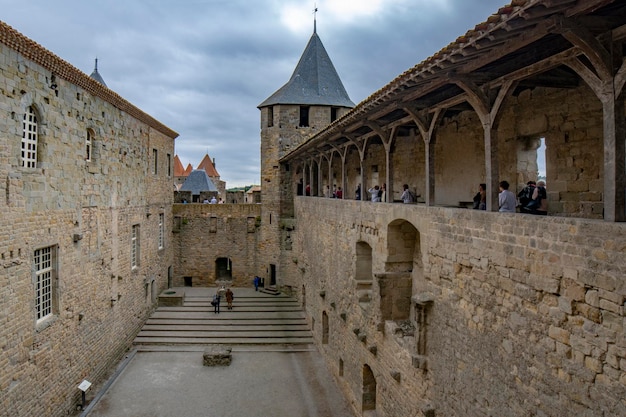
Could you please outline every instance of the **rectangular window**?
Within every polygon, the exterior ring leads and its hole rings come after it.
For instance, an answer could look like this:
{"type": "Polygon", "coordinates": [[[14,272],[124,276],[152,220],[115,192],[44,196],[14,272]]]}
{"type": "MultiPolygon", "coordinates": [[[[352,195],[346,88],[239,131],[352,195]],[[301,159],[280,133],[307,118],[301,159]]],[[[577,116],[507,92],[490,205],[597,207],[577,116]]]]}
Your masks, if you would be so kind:
{"type": "Polygon", "coordinates": [[[309,127],[309,106],[301,106],[300,109],[300,120],[299,127],[309,127]]]}
{"type": "Polygon", "coordinates": [[[170,177],[171,177],[172,173],[171,168],[171,162],[172,162],[171,158],[171,154],[168,153],[167,156],[167,176],[170,177]]]}
{"type": "Polygon", "coordinates": [[[34,250],[35,289],[35,306],[37,323],[53,315],[53,299],[54,293],[53,285],[55,277],[55,247],[52,246],[34,250]]]}
{"type": "Polygon", "coordinates": [[[331,107],[331,123],[337,120],[338,114],[338,110],[340,110],[336,107],[331,107]]]}
{"type": "Polygon", "coordinates": [[[32,107],[30,105],[26,110],[23,120],[23,134],[21,144],[21,159],[22,167],[31,168],[36,168],[37,160],[38,128],[37,130],[37,118],[32,107]]]}
{"type": "Polygon", "coordinates": [[[271,127],[275,124],[273,122],[274,116],[274,111],[273,107],[268,107],[267,126],[267,127],[271,127]]]}
{"type": "Polygon", "coordinates": [[[156,174],[158,173],[158,153],[157,149],[153,149],[153,174],[157,175],[156,174]]]}
{"type": "Polygon", "coordinates": [[[139,266],[140,252],[140,225],[133,225],[131,235],[131,268],[136,268],[139,266]]]}
{"type": "Polygon", "coordinates": [[[88,128],[87,132],[86,141],[86,151],[85,160],[87,161],[91,161],[92,145],[92,134],[90,130],[88,128]]]}
{"type": "Polygon", "coordinates": [[[164,247],[164,214],[160,212],[159,217],[159,236],[158,245],[159,249],[165,248],[164,247]]]}

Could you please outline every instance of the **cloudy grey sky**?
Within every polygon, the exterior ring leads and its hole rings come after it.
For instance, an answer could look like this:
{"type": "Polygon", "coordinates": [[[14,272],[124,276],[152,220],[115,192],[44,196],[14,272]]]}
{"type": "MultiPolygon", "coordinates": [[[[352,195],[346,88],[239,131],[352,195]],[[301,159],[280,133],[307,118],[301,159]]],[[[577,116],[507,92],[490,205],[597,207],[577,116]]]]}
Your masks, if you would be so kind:
{"type": "Polygon", "coordinates": [[[176,142],[176,152],[185,167],[190,162],[195,168],[206,153],[216,160],[216,168],[229,187],[260,183],[260,115],[257,106],[288,81],[313,31],[313,8],[317,6],[317,31],[352,101],[357,104],[401,73],[435,53],[506,4],[507,0],[129,0],[0,0],[0,19],[86,73],[93,72],[95,56],[99,59],[98,69],[109,88],[180,134],[176,142]]]}

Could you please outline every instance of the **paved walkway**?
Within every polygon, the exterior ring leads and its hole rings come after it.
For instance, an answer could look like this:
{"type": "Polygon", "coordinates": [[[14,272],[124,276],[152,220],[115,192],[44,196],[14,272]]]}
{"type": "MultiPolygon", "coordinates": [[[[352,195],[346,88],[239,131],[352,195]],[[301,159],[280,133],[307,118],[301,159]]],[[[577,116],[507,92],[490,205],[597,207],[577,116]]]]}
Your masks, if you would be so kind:
{"type": "Polygon", "coordinates": [[[101,392],[82,415],[92,417],[355,417],[354,413],[336,385],[321,356],[312,344],[308,350],[259,346],[239,346],[233,345],[231,365],[222,367],[203,367],[203,352],[196,349],[172,351],[133,352],[117,376],[106,390],[101,392]]]}

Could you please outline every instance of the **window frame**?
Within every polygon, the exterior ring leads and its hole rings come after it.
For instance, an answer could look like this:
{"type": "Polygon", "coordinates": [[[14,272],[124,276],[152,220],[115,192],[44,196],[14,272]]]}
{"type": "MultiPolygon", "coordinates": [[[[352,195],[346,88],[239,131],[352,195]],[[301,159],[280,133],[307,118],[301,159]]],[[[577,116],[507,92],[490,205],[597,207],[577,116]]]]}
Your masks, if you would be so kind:
{"type": "Polygon", "coordinates": [[[37,155],[39,138],[38,117],[33,106],[26,107],[23,119],[22,126],[21,153],[21,166],[25,168],[36,168],[38,160],[37,155]]]}
{"type": "Polygon", "coordinates": [[[52,245],[39,248],[33,251],[34,298],[34,306],[36,325],[48,320],[56,314],[56,287],[58,267],[57,262],[57,245],[52,245]]]}
{"type": "Polygon", "coordinates": [[[159,213],[159,225],[158,248],[159,250],[164,249],[165,241],[164,242],[165,236],[165,229],[164,231],[165,220],[164,213],[159,213]]]}
{"type": "Polygon", "coordinates": [[[87,129],[87,133],[85,143],[85,153],[86,151],[85,160],[87,162],[91,162],[93,158],[92,159],[93,145],[93,139],[94,133],[92,129],[87,129]]]}
{"type": "Polygon", "coordinates": [[[131,268],[133,270],[138,268],[140,264],[140,224],[133,224],[131,227],[131,237],[130,235],[131,243],[131,252],[130,256],[131,268]]]}

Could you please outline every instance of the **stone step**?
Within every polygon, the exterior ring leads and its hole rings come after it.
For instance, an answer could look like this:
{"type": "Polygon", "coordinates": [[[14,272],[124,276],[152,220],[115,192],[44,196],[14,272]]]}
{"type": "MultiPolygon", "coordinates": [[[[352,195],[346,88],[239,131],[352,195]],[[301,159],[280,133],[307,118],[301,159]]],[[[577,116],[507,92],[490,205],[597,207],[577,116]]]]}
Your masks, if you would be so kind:
{"type": "Polygon", "coordinates": [[[272,329],[262,330],[256,329],[237,331],[229,329],[220,329],[222,330],[205,331],[163,330],[141,330],[138,335],[140,337],[161,337],[184,338],[222,338],[226,337],[239,338],[278,338],[301,337],[308,337],[311,333],[307,330],[272,329]]]}
{"type": "Polygon", "coordinates": [[[134,342],[135,346],[146,345],[159,345],[174,346],[179,345],[183,346],[194,345],[221,344],[244,345],[293,345],[297,344],[312,345],[313,341],[312,337],[288,338],[281,338],[277,337],[269,338],[217,338],[208,337],[188,338],[177,338],[161,337],[163,338],[153,337],[145,338],[141,337],[137,337],[134,342]]]}
{"type": "Polygon", "coordinates": [[[166,326],[170,325],[177,326],[196,326],[209,325],[232,326],[267,326],[279,324],[285,326],[296,326],[300,325],[308,327],[308,324],[304,318],[282,319],[279,321],[262,318],[257,319],[249,318],[234,319],[206,318],[193,319],[183,318],[179,319],[173,318],[151,318],[146,322],[146,326],[159,325],[166,326]]]}
{"type": "Polygon", "coordinates": [[[202,350],[202,346],[210,344],[226,344],[271,350],[291,348],[296,349],[309,349],[313,342],[312,335],[300,303],[284,294],[267,294],[249,289],[233,289],[235,293],[234,309],[228,311],[226,303],[222,302],[220,314],[215,314],[210,302],[215,289],[178,289],[185,292],[183,306],[160,306],[147,321],[135,339],[134,345],[144,351],[186,351],[190,349],[202,350]]]}
{"type": "MultiPolygon", "coordinates": [[[[287,306],[266,305],[258,306],[242,304],[233,304],[233,312],[238,311],[302,311],[301,306],[293,306],[285,305],[287,306]]],[[[159,311],[213,311],[213,306],[208,303],[205,305],[187,305],[176,307],[159,307],[159,311]]],[[[220,310],[226,309],[227,305],[226,303],[220,303],[220,310]]]]}
{"type": "MultiPolygon", "coordinates": [[[[270,311],[248,310],[239,310],[236,308],[227,311],[225,308],[220,311],[220,318],[232,320],[236,318],[241,319],[247,319],[251,320],[256,318],[266,320],[277,320],[296,319],[303,318],[302,311],[270,311]]],[[[177,318],[200,319],[206,319],[217,318],[217,315],[211,310],[206,309],[202,310],[193,309],[185,310],[163,310],[161,306],[159,309],[152,314],[151,318],[177,318]]]]}
{"type": "MultiPolygon", "coordinates": [[[[278,343],[274,344],[265,344],[261,345],[257,344],[236,344],[232,346],[232,352],[265,352],[269,351],[278,352],[317,352],[316,348],[311,344],[306,343],[302,344],[283,344],[278,343]]],[[[167,345],[139,344],[134,348],[139,352],[202,352],[205,350],[206,346],[202,344],[187,344],[167,345]]]]}

